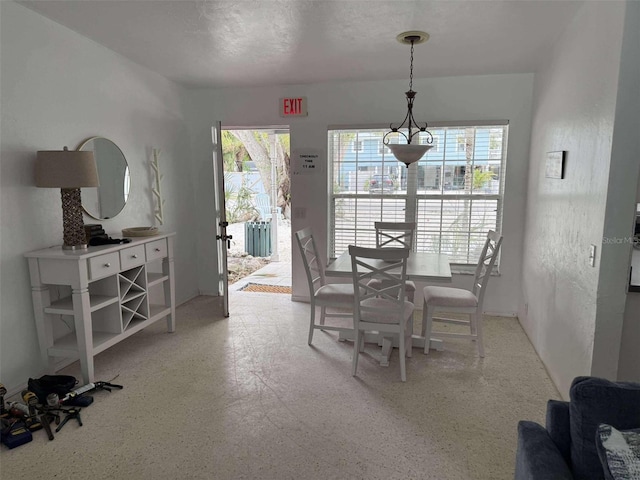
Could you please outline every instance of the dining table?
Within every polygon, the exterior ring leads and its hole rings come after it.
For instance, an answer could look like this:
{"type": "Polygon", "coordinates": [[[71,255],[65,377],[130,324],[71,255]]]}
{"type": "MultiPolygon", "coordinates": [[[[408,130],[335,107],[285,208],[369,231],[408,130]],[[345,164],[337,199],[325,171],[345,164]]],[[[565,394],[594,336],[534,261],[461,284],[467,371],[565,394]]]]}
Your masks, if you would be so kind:
{"type": "MultiPolygon", "coordinates": [[[[418,252],[411,251],[407,260],[407,280],[432,284],[451,283],[452,279],[449,257],[445,254],[418,252]]],[[[382,348],[379,359],[382,366],[388,366],[392,348],[398,346],[398,338],[382,337],[376,332],[366,332],[365,337],[365,343],[378,343],[382,348]]],[[[346,250],[325,268],[325,276],[332,277],[347,277],[352,278],[352,269],[351,256],[346,250]]],[[[412,334],[412,347],[424,349],[426,339],[420,335],[412,334]]],[[[430,348],[442,351],[443,347],[442,340],[429,338],[430,348]]],[[[354,331],[341,331],[339,337],[341,341],[354,339],[354,331]]],[[[380,268],[384,265],[384,261],[378,260],[380,268]]]]}

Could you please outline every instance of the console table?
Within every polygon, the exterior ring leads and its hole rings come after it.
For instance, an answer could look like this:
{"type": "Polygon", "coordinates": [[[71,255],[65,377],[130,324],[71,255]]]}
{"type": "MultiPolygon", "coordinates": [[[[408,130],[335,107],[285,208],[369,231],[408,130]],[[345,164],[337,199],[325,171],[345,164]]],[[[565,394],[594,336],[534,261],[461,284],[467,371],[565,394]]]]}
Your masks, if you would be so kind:
{"type": "Polygon", "coordinates": [[[54,373],[56,357],[79,358],[84,383],[94,382],[94,356],[157,321],[166,317],[169,332],[175,332],[175,291],[173,249],[174,232],[137,238],[126,244],[97,246],[82,250],[64,250],[59,246],[27,253],[31,282],[32,295],[37,332],[42,358],[48,373],[54,373]],[[54,335],[53,322],[57,315],[72,317],[74,330],[64,336],[54,335]]]}

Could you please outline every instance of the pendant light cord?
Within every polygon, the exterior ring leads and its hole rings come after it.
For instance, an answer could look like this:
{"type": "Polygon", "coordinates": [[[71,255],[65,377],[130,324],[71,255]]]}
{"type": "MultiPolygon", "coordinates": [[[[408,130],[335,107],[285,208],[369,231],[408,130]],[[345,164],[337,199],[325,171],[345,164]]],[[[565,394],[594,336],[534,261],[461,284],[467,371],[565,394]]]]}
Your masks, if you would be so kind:
{"type": "Polygon", "coordinates": [[[414,40],[411,40],[411,46],[410,65],[410,81],[409,90],[412,91],[413,70],[413,66],[414,48],[414,40]]]}

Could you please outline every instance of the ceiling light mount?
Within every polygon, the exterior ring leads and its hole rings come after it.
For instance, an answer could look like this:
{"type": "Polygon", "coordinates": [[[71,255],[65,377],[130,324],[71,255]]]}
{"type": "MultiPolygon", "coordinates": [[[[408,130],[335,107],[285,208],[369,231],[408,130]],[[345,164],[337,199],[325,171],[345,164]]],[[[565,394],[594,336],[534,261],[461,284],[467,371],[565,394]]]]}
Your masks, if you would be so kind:
{"type": "Polygon", "coordinates": [[[411,46],[410,67],[410,75],[409,90],[405,93],[407,100],[407,113],[401,124],[397,128],[390,124],[390,131],[386,133],[383,139],[383,143],[390,149],[398,161],[403,162],[408,168],[411,163],[417,162],[429,149],[433,147],[433,138],[431,133],[427,129],[426,121],[423,126],[418,125],[413,116],[413,103],[417,92],[413,91],[412,87],[413,77],[413,67],[414,45],[426,42],[429,38],[429,34],[421,31],[408,31],[400,34],[395,38],[402,44],[407,44],[411,46]],[[406,140],[406,144],[390,143],[389,134],[396,133],[403,136],[406,140]],[[427,133],[426,144],[411,143],[414,136],[420,132],[427,133]],[[402,131],[406,127],[407,133],[402,131]],[[416,130],[412,131],[415,126],[416,130]]]}
{"type": "Polygon", "coordinates": [[[418,44],[425,43],[431,37],[428,33],[421,31],[408,31],[400,34],[396,37],[397,41],[403,44],[407,44],[410,45],[413,41],[413,44],[418,44]]]}

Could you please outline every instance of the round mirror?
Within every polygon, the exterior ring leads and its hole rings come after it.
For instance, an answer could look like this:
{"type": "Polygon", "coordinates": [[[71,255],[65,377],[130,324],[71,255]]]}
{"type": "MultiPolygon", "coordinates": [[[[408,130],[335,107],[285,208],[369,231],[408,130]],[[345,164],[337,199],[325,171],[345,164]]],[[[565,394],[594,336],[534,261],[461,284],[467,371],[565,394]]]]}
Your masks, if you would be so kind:
{"type": "Polygon", "coordinates": [[[92,217],[100,220],[111,219],[121,212],[125,205],[129,196],[130,182],[129,168],[124,155],[118,146],[110,140],[102,137],[93,137],[86,140],[79,145],[78,150],[85,151],[92,151],[96,162],[100,187],[81,188],[82,205],[86,213],[92,217]]]}

